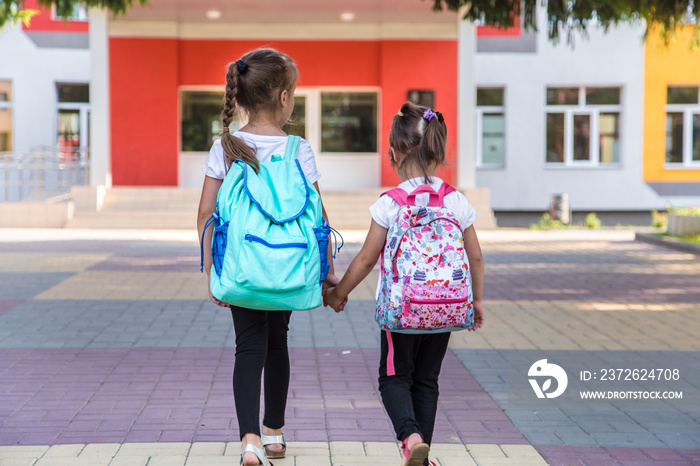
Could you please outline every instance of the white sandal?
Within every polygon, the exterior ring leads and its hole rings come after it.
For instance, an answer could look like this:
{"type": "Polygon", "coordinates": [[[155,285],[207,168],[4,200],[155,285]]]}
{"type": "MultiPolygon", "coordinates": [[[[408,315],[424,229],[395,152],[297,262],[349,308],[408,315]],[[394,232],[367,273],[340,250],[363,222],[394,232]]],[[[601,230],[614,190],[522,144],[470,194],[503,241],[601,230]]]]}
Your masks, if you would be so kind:
{"type": "Polygon", "coordinates": [[[259,460],[261,465],[268,466],[273,466],[272,463],[268,463],[266,455],[265,450],[254,445],[249,443],[245,446],[241,452],[240,464],[243,465],[243,457],[245,453],[249,452],[254,454],[259,460]]]}
{"type": "Polygon", "coordinates": [[[270,436],[263,434],[261,438],[267,457],[274,459],[284,458],[286,453],[286,443],[284,438],[284,434],[276,436],[270,436]],[[268,445],[272,445],[274,444],[281,444],[283,448],[280,450],[273,450],[267,447],[268,445]]]}

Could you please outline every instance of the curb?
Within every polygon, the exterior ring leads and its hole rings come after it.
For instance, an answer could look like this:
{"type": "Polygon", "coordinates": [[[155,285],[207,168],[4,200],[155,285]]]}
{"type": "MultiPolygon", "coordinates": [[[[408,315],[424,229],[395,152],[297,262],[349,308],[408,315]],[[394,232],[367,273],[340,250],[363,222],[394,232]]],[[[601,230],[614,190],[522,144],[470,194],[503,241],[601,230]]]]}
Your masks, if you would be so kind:
{"type": "Polygon", "coordinates": [[[700,245],[697,245],[685,242],[672,237],[667,237],[649,233],[635,232],[635,240],[637,240],[660,245],[673,249],[689,252],[700,256],[700,245]]]}

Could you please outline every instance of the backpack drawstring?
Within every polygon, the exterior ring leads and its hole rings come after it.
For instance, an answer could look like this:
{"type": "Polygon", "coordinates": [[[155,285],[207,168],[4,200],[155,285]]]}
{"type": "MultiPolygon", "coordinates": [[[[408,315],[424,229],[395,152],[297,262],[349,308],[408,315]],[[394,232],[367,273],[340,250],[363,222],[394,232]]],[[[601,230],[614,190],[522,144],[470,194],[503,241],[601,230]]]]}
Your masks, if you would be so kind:
{"type": "Polygon", "coordinates": [[[333,236],[334,247],[332,256],[335,260],[336,255],[341,249],[344,245],[344,240],[341,234],[335,229],[329,225],[328,226],[328,227],[333,236]],[[337,247],[337,236],[339,236],[341,241],[341,245],[337,247]]]}
{"type": "Polygon", "coordinates": [[[203,231],[200,243],[200,272],[204,272],[203,268],[204,268],[203,256],[204,254],[204,239],[207,229],[212,222],[219,219],[218,210],[218,202],[216,208],[216,209],[207,221],[203,230],[203,231]]]}

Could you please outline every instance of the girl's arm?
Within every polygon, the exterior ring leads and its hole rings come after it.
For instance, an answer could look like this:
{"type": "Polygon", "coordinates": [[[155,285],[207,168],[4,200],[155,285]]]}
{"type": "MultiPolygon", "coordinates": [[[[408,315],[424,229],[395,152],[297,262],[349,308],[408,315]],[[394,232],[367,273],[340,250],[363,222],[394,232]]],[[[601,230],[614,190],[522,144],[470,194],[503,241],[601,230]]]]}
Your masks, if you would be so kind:
{"type": "MultiPolygon", "coordinates": [[[[216,206],[218,192],[223,180],[213,178],[205,176],[198,210],[197,221],[198,237],[201,242],[205,224],[215,210],[216,206]]],[[[211,251],[213,224],[205,231],[203,243],[204,247],[204,268],[207,274],[207,283],[209,287],[210,270],[213,262],[211,251]]],[[[222,302],[213,297],[209,288],[209,296],[215,304],[224,307],[228,307],[228,304],[222,302]]]]}
{"type": "Polygon", "coordinates": [[[468,258],[471,271],[473,293],[474,311],[474,326],[468,330],[475,330],[481,327],[484,321],[484,314],[481,300],[482,300],[484,273],[484,262],[479,242],[473,225],[466,229],[463,233],[465,244],[465,249],[468,258]]]}
{"type": "Polygon", "coordinates": [[[385,243],[388,230],[372,220],[370,228],[362,248],[356,257],[354,258],[347,271],[336,287],[327,291],[326,296],[327,303],[338,312],[344,309],[340,306],[348,296],[351,291],[369,274],[376,264],[385,243]]]}

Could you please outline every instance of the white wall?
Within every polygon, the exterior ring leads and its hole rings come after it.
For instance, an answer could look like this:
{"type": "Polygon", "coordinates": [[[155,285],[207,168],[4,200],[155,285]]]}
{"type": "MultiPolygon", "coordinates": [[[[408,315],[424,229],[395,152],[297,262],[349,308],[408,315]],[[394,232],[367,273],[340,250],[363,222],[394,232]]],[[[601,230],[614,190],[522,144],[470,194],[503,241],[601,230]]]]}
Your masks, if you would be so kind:
{"type": "Polygon", "coordinates": [[[0,32],[0,79],[12,81],[13,90],[14,152],[27,151],[38,145],[55,145],[57,141],[57,105],[56,82],[85,83],[90,82],[90,57],[88,49],[38,48],[19,28],[15,29],[8,28],[0,32]]]}
{"type": "Polygon", "coordinates": [[[664,202],[642,180],[642,139],[644,63],[643,26],[623,26],[609,30],[606,35],[600,30],[590,30],[588,39],[577,36],[573,49],[563,37],[557,46],[547,39],[547,28],[541,12],[536,53],[478,53],[476,60],[476,86],[505,86],[506,162],[504,168],[491,169],[477,168],[477,186],[491,188],[493,210],[547,210],[553,193],[568,193],[572,210],[634,210],[663,208],[664,202]],[[547,86],[597,86],[622,86],[621,137],[620,164],[614,167],[579,168],[569,167],[546,167],[545,162],[545,95],[547,86]]]}

